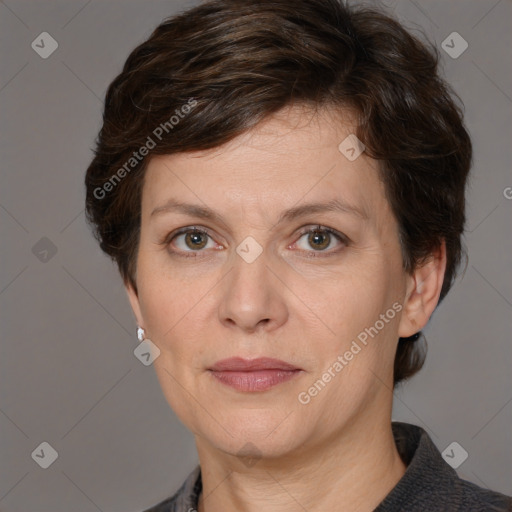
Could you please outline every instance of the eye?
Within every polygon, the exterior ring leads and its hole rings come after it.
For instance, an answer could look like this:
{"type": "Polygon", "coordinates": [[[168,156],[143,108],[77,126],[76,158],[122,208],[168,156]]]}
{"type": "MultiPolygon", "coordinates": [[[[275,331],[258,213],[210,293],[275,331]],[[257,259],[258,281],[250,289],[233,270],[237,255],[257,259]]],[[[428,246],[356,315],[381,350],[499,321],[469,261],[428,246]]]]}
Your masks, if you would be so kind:
{"type": "MultiPolygon", "coordinates": [[[[162,242],[168,246],[170,252],[180,256],[197,257],[198,253],[205,252],[203,249],[212,249],[217,250],[224,249],[224,246],[215,243],[210,234],[204,229],[193,226],[189,226],[172,233],[162,242]]],[[[301,251],[309,253],[309,257],[316,257],[316,253],[326,253],[325,256],[338,252],[339,249],[330,250],[338,245],[340,249],[347,245],[349,241],[346,236],[330,228],[319,225],[300,232],[300,238],[288,248],[298,247],[301,251]]]]}
{"type": "Polygon", "coordinates": [[[338,251],[328,250],[336,246],[336,242],[342,246],[347,245],[348,239],[340,233],[330,228],[319,226],[302,232],[300,238],[292,245],[298,245],[300,249],[309,252],[326,252],[330,254],[338,251]],[[301,248],[300,244],[301,240],[306,241],[301,248]],[[310,251],[312,247],[314,251],[310,251]]]}
{"type": "Polygon", "coordinates": [[[218,249],[222,249],[223,247],[215,244],[208,232],[203,229],[195,227],[181,228],[178,232],[169,235],[167,243],[169,244],[171,251],[176,253],[183,252],[202,252],[203,249],[209,249],[213,248],[218,249]],[[174,249],[175,246],[177,250],[174,249]]]}

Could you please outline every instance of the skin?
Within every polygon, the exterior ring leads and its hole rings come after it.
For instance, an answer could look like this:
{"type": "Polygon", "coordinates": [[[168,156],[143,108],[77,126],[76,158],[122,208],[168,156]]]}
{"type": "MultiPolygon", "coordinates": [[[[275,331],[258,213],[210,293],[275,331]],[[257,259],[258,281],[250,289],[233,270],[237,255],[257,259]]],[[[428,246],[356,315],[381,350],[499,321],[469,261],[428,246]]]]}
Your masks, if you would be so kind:
{"type": "Polygon", "coordinates": [[[336,510],[341,502],[345,511],[371,511],[381,502],[407,470],[397,451],[391,429],[394,356],[399,336],[410,336],[424,327],[438,302],[446,264],[444,245],[410,275],[403,270],[397,223],[390,209],[375,161],[363,154],[351,163],[337,147],[354,129],[349,113],[324,110],[314,113],[295,105],[283,110],[222,147],[206,151],[153,157],[148,165],[142,196],[141,232],[136,275],[137,293],[127,284],[126,288],[137,322],[162,353],[153,363],[165,397],[175,413],[194,434],[204,483],[198,512],[336,510]],[[292,363],[303,370],[296,378],[259,393],[240,392],[217,381],[207,369],[217,361],[234,355],[245,358],[272,357],[292,363]],[[319,379],[365,328],[369,328],[397,302],[403,307],[308,404],[302,404],[297,397],[319,379]],[[343,200],[366,214],[366,220],[348,212],[319,212],[277,223],[284,210],[311,202],[327,202],[332,199],[343,200]],[[172,198],[210,208],[222,216],[223,222],[172,211],[150,214],[172,198]],[[256,239],[263,252],[250,264],[235,251],[248,235],[256,239]],[[320,226],[334,229],[349,238],[346,243],[325,232],[319,241],[300,233],[320,226]],[[171,241],[168,235],[183,227],[207,229],[209,235],[192,241],[183,234],[171,241]]]}

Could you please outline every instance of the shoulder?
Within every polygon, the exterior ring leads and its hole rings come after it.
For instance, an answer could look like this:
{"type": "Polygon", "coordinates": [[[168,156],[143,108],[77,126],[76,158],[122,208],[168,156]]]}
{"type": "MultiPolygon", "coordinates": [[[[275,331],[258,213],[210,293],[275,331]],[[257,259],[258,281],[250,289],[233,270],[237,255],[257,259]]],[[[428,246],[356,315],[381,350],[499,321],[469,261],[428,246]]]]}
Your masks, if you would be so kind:
{"type": "Polygon", "coordinates": [[[423,512],[427,510],[434,512],[512,512],[512,498],[503,494],[480,487],[459,477],[457,473],[446,461],[426,431],[419,426],[393,421],[392,426],[396,445],[402,459],[407,466],[406,472],[396,485],[375,510],[375,512],[423,512]]]}
{"type": "Polygon", "coordinates": [[[458,483],[455,490],[459,498],[459,506],[461,511],[480,512],[512,512],[512,497],[487,489],[478,486],[468,481],[459,478],[458,483]]]}
{"type": "Polygon", "coordinates": [[[199,495],[202,489],[200,466],[198,465],[189,475],[175,494],[148,509],[146,509],[142,512],[196,512],[199,495]]]}

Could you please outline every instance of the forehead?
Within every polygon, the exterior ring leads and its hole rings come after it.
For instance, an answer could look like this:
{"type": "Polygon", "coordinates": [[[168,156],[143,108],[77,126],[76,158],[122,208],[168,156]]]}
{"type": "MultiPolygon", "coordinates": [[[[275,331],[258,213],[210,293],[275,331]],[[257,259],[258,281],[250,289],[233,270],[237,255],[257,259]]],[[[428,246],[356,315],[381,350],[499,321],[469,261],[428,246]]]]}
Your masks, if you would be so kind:
{"type": "Polygon", "coordinates": [[[384,189],[378,174],[377,162],[363,154],[351,161],[339,147],[346,148],[344,141],[355,132],[354,118],[350,113],[331,110],[313,111],[303,107],[291,107],[282,110],[226,144],[210,150],[154,156],[147,166],[143,196],[143,217],[164,204],[170,197],[182,199],[239,216],[241,212],[256,217],[260,215],[279,214],[282,210],[305,203],[338,199],[368,213],[386,208],[384,189]]]}

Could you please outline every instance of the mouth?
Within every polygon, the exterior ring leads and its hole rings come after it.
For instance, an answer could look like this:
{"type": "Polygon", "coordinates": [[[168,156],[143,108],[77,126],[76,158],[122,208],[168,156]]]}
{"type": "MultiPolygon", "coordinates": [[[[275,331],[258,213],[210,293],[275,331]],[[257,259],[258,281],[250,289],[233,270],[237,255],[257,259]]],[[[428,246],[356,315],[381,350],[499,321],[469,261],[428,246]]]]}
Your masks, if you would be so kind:
{"type": "Polygon", "coordinates": [[[298,376],[303,370],[291,364],[280,360],[268,358],[261,358],[249,360],[238,357],[220,360],[208,369],[212,376],[221,383],[243,392],[250,392],[265,391],[277,385],[285,382],[298,376]]]}

